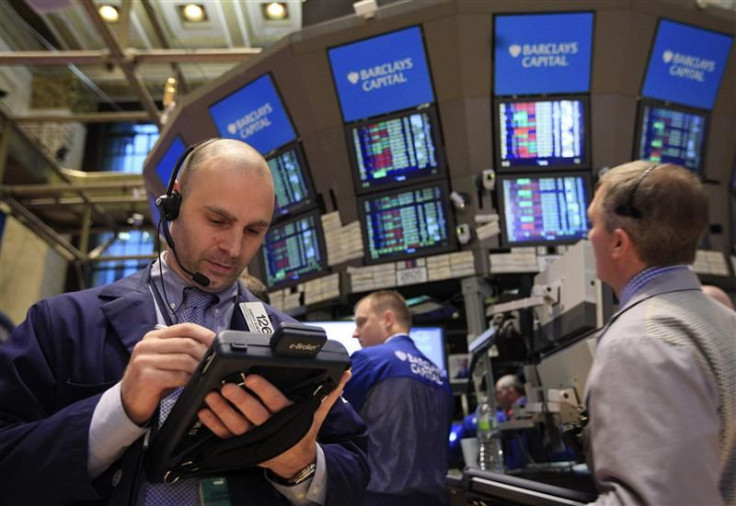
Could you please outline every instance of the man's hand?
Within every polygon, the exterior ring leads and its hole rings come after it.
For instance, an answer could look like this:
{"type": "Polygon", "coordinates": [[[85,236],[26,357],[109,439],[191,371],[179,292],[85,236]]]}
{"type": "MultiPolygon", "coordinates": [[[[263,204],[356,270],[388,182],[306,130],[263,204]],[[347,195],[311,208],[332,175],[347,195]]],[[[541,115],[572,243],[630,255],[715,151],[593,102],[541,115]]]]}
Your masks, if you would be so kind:
{"type": "Polygon", "coordinates": [[[175,388],[185,385],[201,360],[215,336],[214,332],[193,323],[184,323],[149,331],[135,346],[121,383],[122,404],[128,417],[138,425],[143,425],[154,413],[162,398],[175,388]]]}
{"type": "MultiPolygon", "coordinates": [[[[204,398],[208,408],[201,409],[198,414],[201,421],[219,437],[224,438],[240,435],[265,422],[275,413],[293,403],[263,377],[256,375],[246,376],[245,384],[257,397],[250,395],[247,391],[232,383],[225,384],[219,392],[211,392],[204,398]]],[[[317,435],[329,411],[341,394],[346,383],[352,374],[347,370],[343,375],[339,384],[323,401],[315,413],[311,427],[302,440],[285,452],[259,465],[286,479],[290,478],[309,465],[316,461],[316,443],[317,435]]]]}

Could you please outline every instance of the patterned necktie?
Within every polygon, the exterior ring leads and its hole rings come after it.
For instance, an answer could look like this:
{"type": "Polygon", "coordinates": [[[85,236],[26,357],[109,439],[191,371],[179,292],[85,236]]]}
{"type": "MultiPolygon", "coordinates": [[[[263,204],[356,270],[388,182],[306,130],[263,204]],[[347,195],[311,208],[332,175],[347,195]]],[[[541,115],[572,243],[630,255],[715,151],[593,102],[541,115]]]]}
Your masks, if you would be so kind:
{"type": "MultiPolygon", "coordinates": [[[[193,478],[182,480],[172,485],[162,484],[147,484],[145,492],[145,506],[165,506],[194,505],[198,504],[197,480],[193,478]]],[[[207,308],[218,300],[216,295],[202,292],[194,288],[187,288],[184,292],[184,299],[178,319],[178,323],[191,322],[205,327],[205,312],[207,308]]],[[[161,401],[159,413],[159,427],[163,424],[177,400],[183,389],[179,387],[161,401]]]]}

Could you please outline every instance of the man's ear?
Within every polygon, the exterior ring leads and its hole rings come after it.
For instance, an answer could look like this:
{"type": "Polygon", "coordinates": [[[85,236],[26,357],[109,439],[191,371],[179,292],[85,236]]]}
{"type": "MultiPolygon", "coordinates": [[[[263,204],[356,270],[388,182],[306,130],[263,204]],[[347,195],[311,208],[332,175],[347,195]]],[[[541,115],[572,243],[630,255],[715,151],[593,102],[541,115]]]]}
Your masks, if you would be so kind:
{"type": "Polygon", "coordinates": [[[393,326],[395,322],[395,316],[392,310],[391,309],[387,309],[382,313],[382,318],[385,329],[389,330],[389,329],[393,328],[393,326]]]}
{"type": "Polygon", "coordinates": [[[635,253],[634,245],[630,235],[624,229],[618,228],[613,231],[612,246],[612,258],[615,260],[621,260],[627,258],[630,254],[635,253]]]}

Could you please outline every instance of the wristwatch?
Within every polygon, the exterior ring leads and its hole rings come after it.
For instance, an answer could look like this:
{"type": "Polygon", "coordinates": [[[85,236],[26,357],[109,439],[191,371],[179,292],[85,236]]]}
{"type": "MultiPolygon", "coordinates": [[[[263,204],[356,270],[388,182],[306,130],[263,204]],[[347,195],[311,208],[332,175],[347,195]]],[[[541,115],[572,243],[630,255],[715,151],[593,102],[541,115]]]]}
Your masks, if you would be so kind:
{"type": "Polygon", "coordinates": [[[310,478],[315,474],[316,468],[316,463],[311,463],[292,477],[288,479],[283,478],[274,473],[269,469],[266,470],[266,474],[270,480],[280,485],[287,486],[294,486],[303,482],[310,478]]]}

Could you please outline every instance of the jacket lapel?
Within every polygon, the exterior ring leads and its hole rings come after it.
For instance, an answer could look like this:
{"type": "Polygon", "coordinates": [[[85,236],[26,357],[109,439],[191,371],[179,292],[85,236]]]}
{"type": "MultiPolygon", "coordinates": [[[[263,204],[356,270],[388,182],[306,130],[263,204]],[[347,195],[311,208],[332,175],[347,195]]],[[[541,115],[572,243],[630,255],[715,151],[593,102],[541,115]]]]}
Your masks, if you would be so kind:
{"type": "Polygon", "coordinates": [[[107,320],[109,325],[128,351],[131,352],[136,343],[149,331],[153,329],[157,322],[157,317],[152,295],[147,283],[149,270],[148,268],[110,285],[101,291],[99,296],[102,300],[101,309],[107,320]]]}

